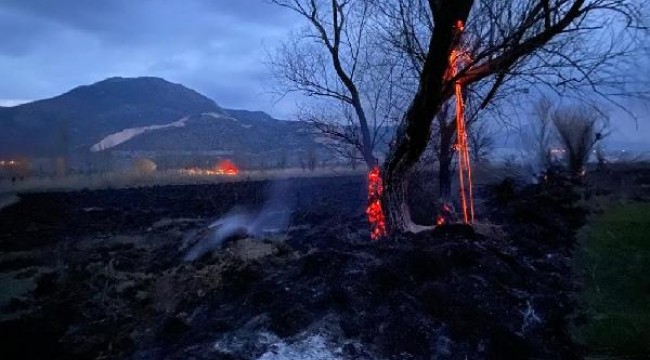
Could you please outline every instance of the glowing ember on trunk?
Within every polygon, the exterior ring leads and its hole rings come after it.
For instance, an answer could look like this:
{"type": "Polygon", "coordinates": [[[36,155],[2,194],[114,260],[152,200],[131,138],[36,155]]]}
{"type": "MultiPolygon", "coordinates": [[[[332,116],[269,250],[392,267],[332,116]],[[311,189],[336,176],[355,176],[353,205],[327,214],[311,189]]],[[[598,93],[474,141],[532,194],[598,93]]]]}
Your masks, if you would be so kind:
{"type": "MultiPolygon", "coordinates": [[[[463,209],[464,223],[470,223],[474,221],[474,207],[472,187],[472,178],[465,119],[464,111],[465,107],[463,96],[462,82],[457,79],[454,85],[456,118],[457,136],[457,143],[455,147],[458,151],[459,176],[461,204],[463,209]]],[[[469,60],[467,53],[460,49],[455,49],[451,51],[449,75],[450,78],[456,77],[465,62],[469,60]]],[[[464,30],[464,25],[462,21],[457,21],[456,30],[460,36],[464,30]]]]}
{"type": "Polygon", "coordinates": [[[368,174],[368,204],[366,212],[371,228],[371,236],[373,240],[379,239],[387,234],[384,214],[381,202],[381,198],[383,193],[383,185],[379,167],[375,166],[368,174]]]}
{"type": "Polygon", "coordinates": [[[447,223],[452,220],[453,213],[454,213],[453,209],[450,205],[445,203],[442,206],[436,220],[436,224],[437,226],[441,226],[447,223]]]}

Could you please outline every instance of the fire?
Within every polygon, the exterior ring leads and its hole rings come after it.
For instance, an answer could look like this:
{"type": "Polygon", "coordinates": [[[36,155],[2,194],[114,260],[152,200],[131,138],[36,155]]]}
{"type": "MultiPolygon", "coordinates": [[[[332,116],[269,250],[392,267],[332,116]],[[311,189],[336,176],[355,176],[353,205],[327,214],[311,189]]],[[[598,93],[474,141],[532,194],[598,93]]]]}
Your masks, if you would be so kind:
{"type": "Polygon", "coordinates": [[[236,175],[240,172],[238,168],[232,161],[228,160],[223,160],[217,165],[216,170],[219,174],[232,175],[236,175]]]}
{"type": "MultiPolygon", "coordinates": [[[[470,223],[474,221],[474,205],[472,187],[472,177],[465,118],[465,106],[463,96],[463,85],[459,79],[454,83],[457,138],[457,142],[455,147],[458,152],[459,162],[459,171],[460,193],[461,201],[465,223],[470,223]]],[[[449,77],[452,78],[456,76],[461,68],[469,59],[468,54],[461,49],[453,49],[450,55],[450,62],[449,77]]],[[[456,25],[456,30],[460,36],[465,29],[463,21],[458,21],[456,25]]]]}
{"type": "Polygon", "coordinates": [[[448,204],[444,203],[441,208],[436,220],[436,225],[439,226],[445,225],[451,218],[453,214],[453,210],[451,206],[448,204]]]}
{"type": "Polygon", "coordinates": [[[379,166],[375,166],[368,174],[368,204],[366,212],[371,228],[371,239],[376,240],[387,235],[385,218],[381,202],[381,198],[383,193],[383,183],[381,178],[379,166]]]}
{"type": "Polygon", "coordinates": [[[183,171],[183,172],[193,176],[206,176],[223,175],[234,176],[239,174],[239,169],[232,161],[228,160],[221,160],[213,169],[209,169],[191,168],[183,171]]]}

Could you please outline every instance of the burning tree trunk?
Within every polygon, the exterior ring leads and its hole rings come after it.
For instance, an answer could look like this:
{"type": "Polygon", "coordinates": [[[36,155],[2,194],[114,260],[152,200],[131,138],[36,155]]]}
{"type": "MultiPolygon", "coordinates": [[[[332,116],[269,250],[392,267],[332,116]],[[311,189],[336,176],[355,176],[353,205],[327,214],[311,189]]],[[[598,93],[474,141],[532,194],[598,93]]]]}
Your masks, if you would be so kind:
{"type": "Polygon", "coordinates": [[[371,237],[374,241],[386,235],[387,235],[385,215],[381,201],[384,190],[383,183],[380,173],[380,168],[376,166],[368,173],[368,205],[366,211],[371,228],[371,237]]]}
{"type": "Polygon", "coordinates": [[[391,149],[384,165],[385,181],[385,195],[384,200],[385,208],[388,213],[387,217],[389,230],[414,231],[416,227],[411,220],[407,202],[407,190],[408,180],[407,176],[420,158],[428,143],[432,120],[444,103],[452,94],[453,89],[444,81],[449,68],[449,58],[458,36],[455,26],[459,21],[466,22],[474,0],[459,0],[459,1],[440,3],[430,2],[435,25],[429,44],[429,50],[422,71],[418,90],[410,106],[397,129],[396,140],[391,149]]]}

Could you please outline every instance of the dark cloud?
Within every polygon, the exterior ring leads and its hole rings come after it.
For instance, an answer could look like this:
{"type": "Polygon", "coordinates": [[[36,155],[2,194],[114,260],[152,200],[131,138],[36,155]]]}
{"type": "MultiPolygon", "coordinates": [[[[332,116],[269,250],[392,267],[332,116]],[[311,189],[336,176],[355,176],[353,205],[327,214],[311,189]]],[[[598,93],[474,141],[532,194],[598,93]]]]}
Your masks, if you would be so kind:
{"type": "MultiPolygon", "coordinates": [[[[195,89],[212,98],[224,107],[260,109],[279,117],[285,117],[293,112],[295,96],[280,102],[268,93],[270,75],[263,64],[267,50],[271,49],[295,27],[302,25],[302,20],[288,10],[269,4],[267,0],[0,0],[0,104],[7,104],[7,100],[36,99],[57,95],[76,86],[95,82],[111,76],[159,76],[195,89]]],[[[621,126],[632,137],[643,137],[647,132],[645,121],[647,108],[636,111],[641,121],[639,130],[634,122],[627,122],[621,126]]]]}
{"type": "Polygon", "coordinates": [[[293,15],[263,0],[137,0],[90,1],[86,0],[3,0],[0,4],[0,61],[0,99],[36,99],[56,95],[75,86],[94,82],[110,76],[158,76],[193,87],[211,97],[224,106],[259,109],[283,114],[291,105],[274,106],[272,97],[265,93],[269,75],[263,63],[266,55],[265,47],[272,47],[290,31],[293,15]]]}

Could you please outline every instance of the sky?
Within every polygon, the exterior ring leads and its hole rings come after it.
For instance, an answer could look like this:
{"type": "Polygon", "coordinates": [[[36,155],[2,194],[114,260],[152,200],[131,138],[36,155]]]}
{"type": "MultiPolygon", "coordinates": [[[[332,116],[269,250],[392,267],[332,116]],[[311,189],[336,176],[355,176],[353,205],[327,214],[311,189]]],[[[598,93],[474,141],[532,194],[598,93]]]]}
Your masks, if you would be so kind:
{"type": "MultiPolygon", "coordinates": [[[[141,76],[157,76],[192,88],[215,100],[222,107],[264,111],[278,118],[291,118],[295,113],[295,104],[299,97],[280,98],[271,92],[271,74],[264,62],[275,47],[295,29],[303,24],[302,19],[289,11],[262,0],[0,0],[0,106],[11,106],[23,102],[56,96],[77,86],[89,84],[114,76],[132,77],[141,76]]],[[[617,129],[613,135],[617,140],[643,142],[650,137],[650,120],[647,106],[635,102],[628,105],[637,115],[637,123],[621,111],[613,110],[617,129]]]]}
{"type": "Polygon", "coordinates": [[[89,84],[114,76],[132,77],[139,76],[155,76],[188,86],[208,96],[224,107],[266,111],[277,116],[286,116],[292,112],[294,102],[289,99],[278,102],[278,97],[272,94],[269,84],[270,74],[264,63],[268,53],[299,23],[293,13],[262,0],[0,0],[0,106],[10,106],[22,102],[56,96],[77,86],[89,84]]]}

